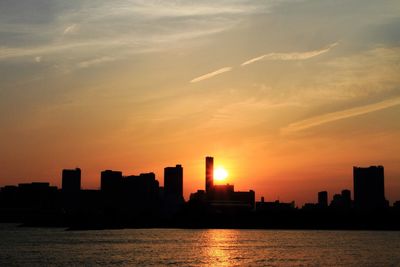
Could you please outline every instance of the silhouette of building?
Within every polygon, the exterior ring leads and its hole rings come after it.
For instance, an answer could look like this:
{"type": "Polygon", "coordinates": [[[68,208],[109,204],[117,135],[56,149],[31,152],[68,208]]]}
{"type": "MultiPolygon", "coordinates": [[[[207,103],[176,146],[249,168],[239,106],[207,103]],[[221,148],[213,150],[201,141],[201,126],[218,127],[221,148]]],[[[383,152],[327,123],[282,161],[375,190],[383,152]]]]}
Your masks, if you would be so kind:
{"type": "Polygon", "coordinates": [[[265,202],[263,197],[262,197],[260,202],[256,202],[256,211],[259,212],[280,212],[291,211],[295,209],[295,202],[293,201],[289,203],[279,202],[281,201],[277,200],[272,202],[265,202]]]}
{"type": "Polygon", "coordinates": [[[143,212],[147,211],[152,212],[154,211],[158,203],[159,191],[159,182],[155,178],[155,174],[151,172],[149,173],[143,173],[139,175],[134,175],[126,176],[121,179],[122,183],[122,188],[121,193],[123,201],[122,205],[126,206],[136,211],[143,212]]]}
{"type": "Polygon", "coordinates": [[[341,194],[334,194],[332,200],[330,204],[330,207],[336,209],[341,209],[343,205],[342,196],[341,194]]]}
{"type": "Polygon", "coordinates": [[[353,167],[354,203],[355,208],[362,210],[374,210],[384,208],[386,205],[384,190],[384,166],[371,166],[366,168],[358,167],[353,167]]]}
{"type": "Polygon", "coordinates": [[[18,188],[17,186],[11,185],[7,185],[5,186],[1,188],[0,187],[0,192],[4,194],[13,194],[17,192],[18,188]]]}
{"type": "Polygon", "coordinates": [[[334,195],[330,205],[330,207],[339,210],[349,210],[352,206],[351,195],[351,191],[346,189],[345,189],[343,190],[342,190],[341,194],[336,194],[334,195]]]}
{"type": "Polygon", "coordinates": [[[71,192],[79,192],[81,189],[81,169],[77,168],[75,169],[64,169],[62,172],[62,191],[70,193],[71,192]]]}
{"type": "Polygon", "coordinates": [[[206,157],[206,175],[205,180],[206,188],[205,192],[199,189],[196,193],[191,194],[190,199],[191,203],[202,203],[205,205],[207,205],[212,212],[222,212],[226,211],[233,212],[253,210],[255,206],[255,192],[251,190],[247,192],[234,192],[234,186],[229,184],[223,185],[214,185],[213,178],[213,157],[206,157]]]}
{"type": "Polygon", "coordinates": [[[164,213],[169,215],[174,214],[181,210],[183,206],[184,202],[183,193],[183,169],[181,165],[177,165],[174,167],[168,167],[164,168],[164,187],[162,191],[163,193],[162,198],[161,198],[164,202],[163,209],[164,213]]]}
{"type": "Polygon", "coordinates": [[[172,197],[178,199],[183,199],[183,169],[181,165],[177,165],[174,167],[168,167],[164,168],[164,195],[167,197],[172,197]]]}
{"type": "Polygon", "coordinates": [[[343,189],[345,190],[342,190],[341,194],[343,206],[343,208],[348,209],[350,209],[352,207],[351,192],[351,191],[347,189],[343,189]]]}
{"type": "Polygon", "coordinates": [[[155,177],[155,174],[152,172],[148,173],[142,173],[138,175],[132,175],[123,177],[122,181],[123,185],[123,192],[128,195],[137,201],[143,202],[149,202],[153,201],[158,198],[159,190],[159,184],[155,177]]]}
{"type": "Polygon", "coordinates": [[[205,191],[206,190],[198,190],[194,193],[191,193],[189,198],[189,202],[198,205],[205,205],[207,201],[207,195],[205,191]]]}
{"type": "Polygon", "coordinates": [[[102,192],[111,193],[117,193],[121,190],[122,184],[122,173],[123,172],[119,171],[106,170],[101,172],[101,190],[102,192]]]}
{"type": "Polygon", "coordinates": [[[218,194],[224,194],[228,192],[234,192],[234,185],[226,184],[224,185],[214,185],[213,189],[213,193],[218,194]]]}
{"type": "Polygon", "coordinates": [[[324,208],[328,207],[328,192],[326,191],[320,191],[322,192],[318,192],[318,205],[320,208],[324,208]]]}
{"type": "Polygon", "coordinates": [[[225,185],[214,185],[213,190],[207,192],[208,201],[211,206],[217,208],[227,208],[248,209],[253,209],[255,200],[255,193],[251,190],[247,192],[234,191],[234,186],[227,184],[225,185]]]}
{"type": "Polygon", "coordinates": [[[206,157],[206,173],[205,188],[206,192],[208,192],[212,190],[214,185],[213,183],[214,169],[214,161],[213,157],[206,157]]]}
{"type": "Polygon", "coordinates": [[[49,186],[51,185],[47,182],[34,182],[30,183],[22,183],[18,184],[18,188],[21,193],[34,193],[38,194],[50,192],[57,192],[57,187],[53,186],[49,186]]]}
{"type": "Polygon", "coordinates": [[[101,172],[101,190],[80,190],[80,177],[81,173],[79,169],[62,171],[62,191],[44,182],[22,183],[17,186],[5,186],[0,189],[0,222],[14,222],[32,226],[53,226],[72,227],[72,229],[96,229],[138,227],[231,228],[257,228],[302,229],[365,229],[400,230],[400,201],[396,201],[391,208],[371,212],[389,205],[384,197],[384,179],[382,166],[363,168],[354,167],[354,197],[357,201],[358,208],[369,212],[360,212],[354,209],[350,190],[342,190],[340,194],[335,194],[329,208],[320,208],[327,206],[328,195],[327,191],[318,192],[318,203],[305,203],[302,209],[295,208],[295,202],[283,203],[278,200],[273,202],[265,202],[263,196],[260,202],[255,202],[255,191],[237,192],[232,184],[213,185],[213,157],[206,157],[206,190],[199,190],[191,195],[188,203],[184,206],[183,193],[183,169],[181,165],[164,168],[164,180],[165,188],[160,187],[153,172],[136,175],[123,176],[122,172],[109,170],[101,172]]]}
{"type": "Polygon", "coordinates": [[[33,182],[31,183],[22,183],[18,184],[18,193],[19,203],[21,207],[28,209],[33,209],[38,210],[50,207],[56,206],[57,202],[57,197],[58,191],[57,187],[53,186],[46,182],[33,182]]]}
{"type": "Polygon", "coordinates": [[[303,207],[302,205],[302,210],[304,210],[313,211],[321,208],[321,206],[317,203],[304,203],[303,207]]]}

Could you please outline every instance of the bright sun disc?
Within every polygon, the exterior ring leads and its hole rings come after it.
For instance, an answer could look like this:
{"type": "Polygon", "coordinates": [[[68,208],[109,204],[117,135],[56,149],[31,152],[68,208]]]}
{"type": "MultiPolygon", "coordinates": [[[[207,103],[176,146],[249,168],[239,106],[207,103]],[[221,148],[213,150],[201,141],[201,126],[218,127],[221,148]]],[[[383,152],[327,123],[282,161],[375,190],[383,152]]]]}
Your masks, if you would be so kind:
{"type": "Polygon", "coordinates": [[[217,181],[223,181],[227,178],[228,174],[226,170],[223,168],[221,167],[214,170],[214,179],[217,181]]]}

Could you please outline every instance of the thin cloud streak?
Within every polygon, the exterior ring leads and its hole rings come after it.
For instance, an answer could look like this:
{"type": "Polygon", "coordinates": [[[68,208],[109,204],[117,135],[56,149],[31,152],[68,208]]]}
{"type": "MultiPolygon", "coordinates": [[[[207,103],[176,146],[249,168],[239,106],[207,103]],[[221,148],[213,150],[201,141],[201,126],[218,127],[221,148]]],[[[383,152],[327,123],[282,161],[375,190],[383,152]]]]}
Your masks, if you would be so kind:
{"type": "Polygon", "coordinates": [[[72,33],[76,31],[77,29],[77,24],[73,24],[69,26],[63,31],[63,33],[64,35],[72,33]]]}
{"type": "Polygon", "coordinates": [[[281,133],[285,134],[289,134],[295,132],[296,132],[317,126],[327,123],[339,120],[361,115],[377,111],[398,105],[400,105],[400,97],[395,98],[372,104],[340,111],[336,112],[329,113],[322,115],[303,120],[295,123],[293,123],[282,129],[281,128],[281,133]]]}
{"type": "Polygon", "coordinates": [[[81,68],[87,68],[94,65],[98,65],[107,62],[115,61],[117,59],[113,57],[102,57],[100,58],[94,59],[80,62],[79,64],[78,62],[78,67],[81,68]]]}
{"type": "Polygon", "coordinates": [[[66,50],[73,50],[78,48],[91,47],[104,47],[114,45],[121,45],[121,41],[109,41],[108,43],[104,41],[93,41],[91,42],[85,42],[65,44],[55,44],[29,48],[4,48],[0,47],[0,60],[9,58],[13,58],[29,56],[35,56],[38,54],[50,54],[54,53],[63,52],[66,50]]]}
{"type": "MultiPolygon", "coordinates": [[[[64,53],[60,56],[65,55],[64,50],[69,50],[77,64],[85,59],[81,55],[96,57],[97,49],[113,49],[115,54],[115,46],[109,47],[110,41],[122,39],[124,42],[118,50],[118,54],[129,53],[133,50],[164,50],[166,45],[159,42],[173,43],[179,41],[189,40],[218,33],[230,29],[240,20],[237,16],[270,11],[272,5],[258,4],[249,4],[248,0],[213,2],[214,1],[198,2],[177,1],[171,2],[133,0],[129,1],[101,1],[95,4],[91,3],[71,4],[70,8],[57,10],[53,17],[60,18],[53,23],[52,17],[48,17],[48,23],[35,26],[34,30],[26,31],[32,26],[8,22],[7,18],[0,17],[1,30],[0,37],[5,33],[15,33],[18,37],[21,32],[36,41],[37,35],[51,37],[42,42],[24,42],[23,45],[15,43],[0,44],[0,61],[14,59],[27,56],[31,57],[59,53],[64,53]],[[173,24],[177,27],[158,27],[159,23],[172,23],[178,19],[183,23],[173,24]],[[58,25],[59,21],[65,26],[60,30],[58,25]],[[85,50],[88,45],[93,46],[89,51],[85,50]],[[63,37],[59,43],[59,32],[63,37]],[[77,38],[67,38],[73,34],[77,38]]],[[[21,10],[29,10],[32,5],[28,3],[21,3],[21,10]]]]}
{"type": "MultiPolygon", "coordinates": [[[[249,60],[241,64],[241,66],[245,66],[261,60],[282,60],[286,61],[293,60],[303,60],[307,59],[326,53],[334,47],[338,45],[336,41],[335,43],[331,44],[327,47],[323,49],[305,52],[283,53],[272,53],[260,56],[249,60]]],[[[232,70],[232,67],[225,67],[212,72],[198,77],[191,80],[190,83],[195,83],[207,79],[211,78],[215,76],[232,70]]]]}
{"type": "Polygon", "coordinates": [[[337,42],[330,45],[326,48],[319,50],[310,51],[304,52],[282,53],[271,53],[259,56],[246,61],[245,62],[241,64],[241,66],[245,66],[262,60],[281,60],[285,61],[296,60],[304,60],[321,55],[329,51],[334,47],[338,45],[338,43],[337,42]]]}
{"type": "Polygon", "coordinates": [[[190,83],[194,83],[199,82],[204,80],[209,79],[213,77],[232,70],[232,67],[226,67],[222,68],[212,72],[206,74],[198,77],[191,80],[190,83]]]}
{"type": "Polygon", "coordinates": [[[115,48],[118,48],[119,54],[132,54],[132,48],[135,47],[135,54],[159,51],[164,50],[167,44],[182,41],[189,40],[209,35],[216,34],[223,31],[225,28],[215,28],[217,29],[205,30],[200,30],[196,32],[187,32],[181,33],[160,35],[155,38],[145,37],[141,39],[137,38],[117,38],[114,40],[104,39],[83,41],[81,42],[57,43],[34,47],[18,48],[0,47],[0,61],[10,59],[29,56],[37,56],[38,54],[45,55],[63,53],[67,50],[72,53],[81,51],[89,48],[93,51],[97,51],[99,49],[113,49],[115,54],[115,48]]]}

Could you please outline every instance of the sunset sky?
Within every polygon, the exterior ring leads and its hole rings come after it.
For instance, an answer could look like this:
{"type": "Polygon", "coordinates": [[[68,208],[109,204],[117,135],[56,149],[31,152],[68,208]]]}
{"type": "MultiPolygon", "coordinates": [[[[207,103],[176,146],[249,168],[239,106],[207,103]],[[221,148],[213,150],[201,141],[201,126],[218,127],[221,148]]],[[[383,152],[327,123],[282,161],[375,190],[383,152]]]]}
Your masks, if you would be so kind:
{"type": "Polygon", "coordinates": [[[352,0],[321,1],[247,0],[162,1],[144,0],[114,1],[2,0],[0,7],[0,185],[44,180],[60,187],[62,169],[81,167],[83,188],[99,188],[100,171],[105,169],[122,170],[126,175],[153,171],[162,185],[164,167],[182,163],[184,170],[184,191],[186,200],[190,193],[204,188],[204,157],[208,155],[215,157],[215,166],[223,166],[229,173],[227,182],[234,184],[236,190],[255,190],[257,199],[305,202],[315,202],[317,191],[327,190],[330,197],[345,188],[352,189],[352,166],[384,165],[386,196],[391,203],[400,199],[400,1],[352,0]]]}

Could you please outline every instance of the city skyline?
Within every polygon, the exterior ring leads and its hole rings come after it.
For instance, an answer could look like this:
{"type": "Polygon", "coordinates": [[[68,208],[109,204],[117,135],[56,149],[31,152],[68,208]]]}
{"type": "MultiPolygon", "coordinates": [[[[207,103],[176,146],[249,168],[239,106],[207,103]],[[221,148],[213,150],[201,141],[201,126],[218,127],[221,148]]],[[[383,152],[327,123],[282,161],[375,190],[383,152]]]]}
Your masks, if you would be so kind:
{"type": "Polygon", "coordinates": [[[384,166],[353,167],[353,191],[343,188],[340,193],[331,194],[326,191],[319,191],[315,193],[317,200],[300,206],[294,201],[286,202],[279,200],[269,201],[262,197],[257,201],[253,188],[245,190],[237,190],[234,184],[214,184],[215,174],[213,156],[206,156],[204,168],[204,187],[190,193],[190,197],[186,202],[183,195],[184,167],[180,164],[164,168],[164,187],[152,172],[129,175],[117,170],[102,170],[100,176],[101,188],[97,190],[86,190],[81,188],[81,168],[62,170],[62,188],[53,187],[47,182],[34,182],[0,187],[0,222],[18,222],[24,225],[39,226],[67,227],[71,229],[143,228],[184,228],[287,229],[340,229],[399,230],[400,199],[390,205],[385,196],[384,166]]]}
{"type": "MultiPolygon", "coordinates": [[[[198,188],[185,195],[185,178],[182,164],[176,164],[175,167],[168,166],[163,168],[164,172],[162,178],[158,176],[152,171],[142,172],[138,175],[128,174],[122,171],[113,169],[108,169],[102,170],[99,174],[99,187],[95,188],[82,188],[82,169],[78,167],[71,169],[62,169],[59,189],[67,193],[75,193],[81,190],[89,190],[112,191],[119,187],[119,183],[127,179],[139,177],[152,177],[156,182],[158,187],[163,188],[166,194],[173,192],[183,198],[182,201],[189,201],[195,193],[200,191],[209,192],[214,190],[230,191],[229,187],[234,188],[234,183],[224,179],[219,181],[215,179],[215,166],[219,169],[224,167],[220,164],[214,165],[214,157],[205,156],[205,173],[203,172],[203,179],[204,188],[198,188]],[[170,185],[165,189],[166,178],[170,185]],[[174,179],[179,179],[179,182],[175,182],[174,179]]],[[[391,200],[387,198],[386,193],[388,191],[384,181],[383,165],[367,166],[368,167],[353,166],[351,186],[342,188],[336,191],[331,191],[321,188],[317,191],[313,192],[312,198],[308,201],[299,201],[295,199],[290,200],[278,197],[275,198],[266,196],[257,192],[256,188],[250,188],[254,195],[254,201],[281,201],[290,203],[294,203],[294,207],[306,207],[315,203],[321,206],[326,206],[335,205],[335,198],[341,194],[346,194],[345,198],[359,206],[357,199],[363,199],[362,202],[381,203],[372,205],[384,206],[386,202],[391,205],[395,202],[399,202],[398,198],[391,200]],[[355,193],[357,188],[366,187],[370,189],[365,189],[364,193],[355,193]],[[380,177],[379,183],[374,180],[378,177],[380,177]],[[376,190],[381,193],[377,195],[376,190]]],[[[43,183],[53,187],[58,185],[51,184],[47,181],[30,181],[22,183],[5,185],[3,186],[27,185],[37,183],[43,183]]]]}
{"type": "Polygon", "coordinates": [[[60,187],[60,169],[82,167],[83,188],[99,188],[99,171],[111,168],[128,173],[154,172],[158,178],[163,176],[163,166],[174,166],[178,163],[185,167],[184,197],[204,185],[202,155],[212,154],[229,172],[228,180],[239,191],[253,186],[258,197],[305,203],[315,200],[314,191],[325,190],[333,194],[351,186],[352,166],[384,165],[385,169],[386,196],[392,202],[400,198],[400,90],[400,38],[398,33],[400,12],[399,1],[348,0],[330,1],[303,0],[297,1],[276,0],[254,1],[249,0],[161,1],[150,0],[82,1],[41,0],[0,2],[0,186],[31,181],[48,181],[60,187]]]}
{"type": "Polygon", "coordinates": [[[400,263],[400,56],[400,0],[136,0],[0,0],[0,240],[0,266],[92,266],[336,266],[394,266],[400,263]]]}

